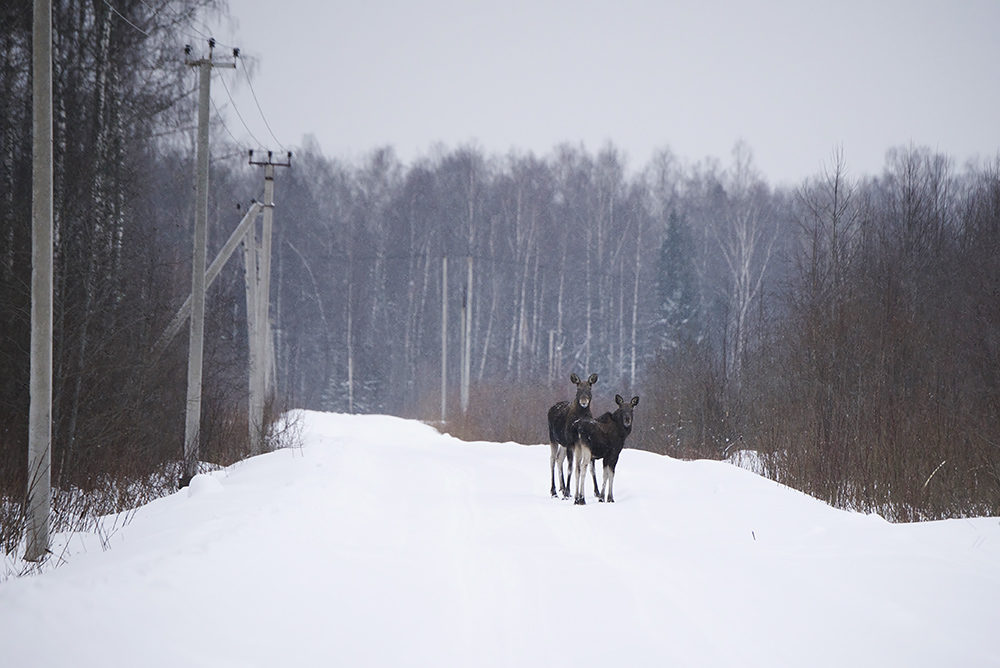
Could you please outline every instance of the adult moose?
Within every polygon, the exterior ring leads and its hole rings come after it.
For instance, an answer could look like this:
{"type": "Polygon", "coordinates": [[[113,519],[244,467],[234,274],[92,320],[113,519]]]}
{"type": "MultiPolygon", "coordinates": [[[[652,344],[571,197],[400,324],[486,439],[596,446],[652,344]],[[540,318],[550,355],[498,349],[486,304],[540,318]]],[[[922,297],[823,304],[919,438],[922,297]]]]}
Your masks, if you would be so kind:
{"type": "Polygon", "coordinates": [[[557,498],[555,470],[558,464],[559,474],[559,490],[565,499],[570,497],[569,478],[573,469],[573,450],[576,440],[575,424],[578,420],[591,418],[592,385],[598,381],[598,374],[592,373],[587,380],[582,380],[574,372],[570,377],[571,382],[577,386],[576,395],[573,400],[560,402],[551,407],[548,412],[548,420],[550,444],[551,497],[557,498]],[[564,480],[562,461],[568,457],[569,461],[566,478],[564,480]]]}
{"type": "Polygon", "coordinates": [[[613,484],[615,468],[626,439],[631,434],[633,419],[633,409],[639,404],[639,397],[635,396],[628,403],[619,395],[615,395],[615,401],[619,408],[612,413],[605,413],[596,419],[588,418],[581,419],[575,424],[577,436],[575,447],[576,470],[576,493],[574,504],[585,505],[583,486],[588,466],[593,467],[593,459],[603,459],[604,471],[601,489],[597,497],[601,501],[614,502],[613,493],[613,484]]]}

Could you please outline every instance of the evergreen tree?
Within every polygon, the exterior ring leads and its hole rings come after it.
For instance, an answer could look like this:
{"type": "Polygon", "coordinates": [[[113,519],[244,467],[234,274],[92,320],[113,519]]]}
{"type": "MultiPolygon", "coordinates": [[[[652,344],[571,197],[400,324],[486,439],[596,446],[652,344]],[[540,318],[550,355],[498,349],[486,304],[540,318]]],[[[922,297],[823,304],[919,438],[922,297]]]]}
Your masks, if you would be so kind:
{"type": "Polygon", "coordinates": [[[697,288],[694,261],[695,250],[690,227],[685,218],[674,211],[668,218],[665,237],[660,247],[656,264],[657,292],[656,319],[654,323],[654,352],[661,353],[675,350],[683,344],[696,338],[697,288]]]}

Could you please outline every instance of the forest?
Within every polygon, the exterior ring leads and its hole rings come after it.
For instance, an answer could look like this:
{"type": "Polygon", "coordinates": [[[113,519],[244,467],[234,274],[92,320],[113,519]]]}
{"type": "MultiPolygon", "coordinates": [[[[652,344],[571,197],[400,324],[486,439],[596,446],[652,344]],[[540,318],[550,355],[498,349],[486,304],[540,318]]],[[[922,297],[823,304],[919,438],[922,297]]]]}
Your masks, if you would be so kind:
{"type": "MultiPolygon", "coordinates": [[[[599,373],[594,410],[608,409],[615,394],[642,396],[629,446],[677,457],[748,458],[760,473],[837,505],[904,521],[1000,513],[1000,158],[963,165],[922,145],[887,147],[884,169],[877,175],[852,175],[849,158],[833,146],[822,171],[795,186],[772,187],[755,166],[751,146],[737,141],[728,160],[681,158],[664,146],[646,165],[635,166],[611,143],[595,151],[568,142],[541,156],[528,153],[488,154],[474,144],[435,148],[407,165],[387,146],[350,161],[326,156],[307,136],[276,176],[271,300],[276,392],[270,419],[286,408],[392,414],[427,420],[463,438],[544,442],[546,408],[570,395],[569,374],[599,373]]],[[[58,519],[122,510],[174,489],[184,438],[186,335],[155,355],[153,346],[190,290],[196,78],[182,56],[193,16],[215,5],[207,1],[105,2],[54,2],[55,312],[52,477],[58,519]]],[[[31,270],[31,2],[14,0],[0,7],[0,540],[9,552],[21,537],[26,482],[31,270]]],[[[203,461],[222,466],[247,456],[247,344],[243,266],[229,261],[208,293],[201,437],[203,461]]],[[[263,175],[213,114],[208,258],[214,256],[263,186],[263,175]]],[[[541,457],[538,484],[548,486],[541,457]]]]}

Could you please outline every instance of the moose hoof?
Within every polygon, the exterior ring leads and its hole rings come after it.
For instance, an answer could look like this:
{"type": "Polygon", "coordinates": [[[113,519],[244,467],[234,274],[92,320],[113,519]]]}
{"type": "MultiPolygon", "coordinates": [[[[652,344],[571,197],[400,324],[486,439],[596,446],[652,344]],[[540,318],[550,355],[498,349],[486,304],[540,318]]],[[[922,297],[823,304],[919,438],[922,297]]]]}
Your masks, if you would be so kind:
{"type": "Polygon", "coordinates": [[[578,498],[574,501],[574,505],[586,505],[585,499],[581,497],[582,498],[578,498]]]}

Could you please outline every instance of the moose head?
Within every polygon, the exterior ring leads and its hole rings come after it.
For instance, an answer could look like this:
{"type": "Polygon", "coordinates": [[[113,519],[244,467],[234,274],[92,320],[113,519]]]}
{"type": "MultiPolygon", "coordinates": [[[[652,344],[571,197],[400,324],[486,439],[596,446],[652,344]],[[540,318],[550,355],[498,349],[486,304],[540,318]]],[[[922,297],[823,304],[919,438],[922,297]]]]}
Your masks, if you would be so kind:
{"type": "Polygon", "coordinates": [[[581,380],[577,374],[573,373],[570,378],[571,382],[577,386],[576,401],[581,408],[588,408],[592,399],[592,393],[591,389],[592,385],[596,383],[599,376],[595,373],[591,374],[587,380],[581,380]]]}
{"type": "Polygon", "coordinates": [[[633,409],[639,404],[639,397],[635,396],[630,401],[626,402],[621,396],[616,394],[615,401],[619,408],[615,411],[620,420],[623,427],[630,432],[632,427],[633,413],[633,409]]]}

